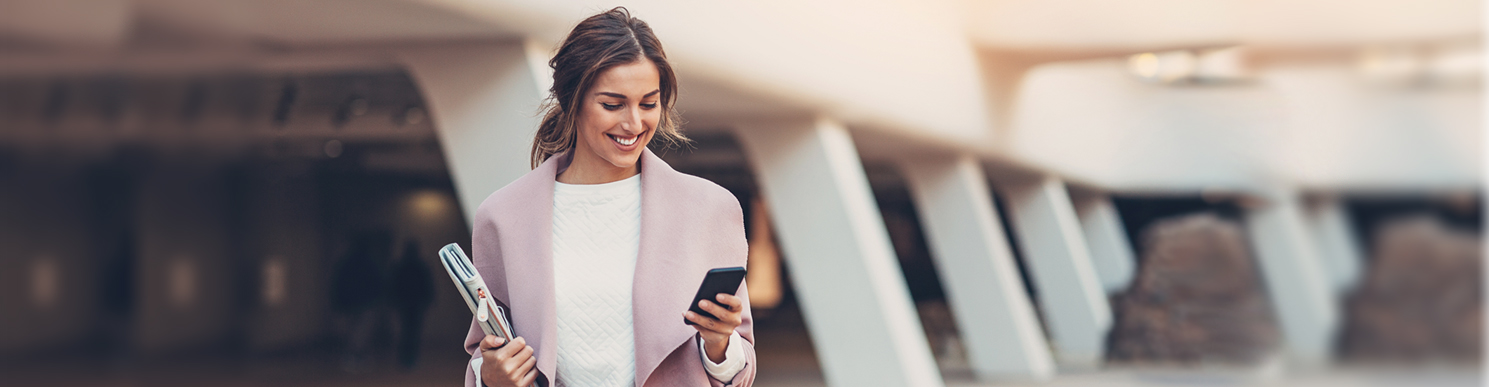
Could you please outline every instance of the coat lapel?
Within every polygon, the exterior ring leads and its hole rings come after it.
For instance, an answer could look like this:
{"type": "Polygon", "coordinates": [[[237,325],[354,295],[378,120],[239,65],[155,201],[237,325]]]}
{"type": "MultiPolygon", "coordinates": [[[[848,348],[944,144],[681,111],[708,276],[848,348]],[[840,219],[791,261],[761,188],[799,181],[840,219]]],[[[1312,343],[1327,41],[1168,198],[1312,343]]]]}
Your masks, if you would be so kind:
{"type": "Polygon", "coordinates": [[[686,203],[677,203],[670,193],[678,188],[672,181],[679,174],[647,148],[640,159],[641,189],[641,226],[638,256],[633,283],[633,320],[637,369],[636,386],[641,387],[650,375],[664,359],[681,345],[688,343],[697,331],[683,322],[682,313],[691,301],[698,280],[702,278],[702,273],[690,273],[697,260],[690,260],[672,247],[678,243],[670,239],[686,234],[677,229],[684,214],[676,212],[678,208],[687,207],[686,203]]]}
{"type": "Polygon", "coordinates": [[[511,319],[514,330],[532,346],[538,359],[537,368],[550,379],[556,376],[557,343],[553,261],[552,263],[552,214],[555,177],[568,166],[569,159],[567,153],[551,157],[532,172],[515,182],[518,197],[525,198],[524,207],[511,209],[514,216],[506,221],[513,227],[499,228],[498,232],[506,234],[500,239],[510,247],[504,249],[508,289],[511,300],[511,319]]]}

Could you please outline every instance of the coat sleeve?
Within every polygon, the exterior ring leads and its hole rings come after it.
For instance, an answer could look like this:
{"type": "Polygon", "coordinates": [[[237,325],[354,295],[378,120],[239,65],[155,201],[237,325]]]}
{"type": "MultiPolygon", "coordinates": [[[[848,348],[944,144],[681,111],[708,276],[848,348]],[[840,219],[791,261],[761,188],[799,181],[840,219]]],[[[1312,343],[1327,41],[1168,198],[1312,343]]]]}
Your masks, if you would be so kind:
{"type": "Polygon", "coordinates": [[[755,338],[753,334],[753,321],[749,301],[747,284],[742,283],[737,295],[742,299],[744,310],[742,314],[742,321],[735,331],[745,340],[741,344],[745,354],[746,364],[730,381],[721,381],[709,376],[709,380],[712,387],[752,387],[756,374],[756,366],[757,362],[754,344],[755,338]]]}
{"type": "Polygon", "coordinates": [[[472,325],[465,341],[466,345],[466,350],[471,356],[471,360],[467,362],[464,385],[467,387],[483,387],[483,385],[476,377],[472,362],[476,359],[481,358],[478,346],[480,340],[484,338],[484,332],[478,327],[473,317],[472,325]]]}
{"type": "MultiPolygon", "coordinates": [[[[742,282],[736,295],[742,299],[743,310],[740,324],[735,330],[744,340],[742,344],[747,363],[730,381],[721,381],[708,376],[711,387],[752,387],[756,374],[757,359],[754,343],[753,320],[747,283],[742,282]]],[[[745,236],[742,209],[736,197],[731,193],[715,185],[723,203],[725,222],[730,225],[723,231],[732,244],[729,255],[732,265],[748,266],[748,242],[745,236]]]]}

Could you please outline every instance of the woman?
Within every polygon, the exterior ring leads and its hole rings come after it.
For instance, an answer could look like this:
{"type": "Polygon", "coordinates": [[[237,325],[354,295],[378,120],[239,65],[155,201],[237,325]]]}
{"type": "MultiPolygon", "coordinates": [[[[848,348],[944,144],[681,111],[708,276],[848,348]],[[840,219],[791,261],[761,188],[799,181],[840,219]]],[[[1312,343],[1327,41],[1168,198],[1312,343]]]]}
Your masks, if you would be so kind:
{"type": "Polygon", "coordinates": [[[487,197],[475,214],[472,259],[500,303],[508,307],[517,337],[508,343],[473,326],[465,344],[473,357],[466,386],[639,386],[751,386],[755,375],[752,324],[746,288],[699,303],[717,319],[686,312],[695,292],[709,268],[745,266],[746,250],[740,205],[729,192],[705,180],[676,172],[646,148],[655,135],[665,142],[687,141],[676,129],[676,81],[659,41],[646,24],[620,7],[586,19],[573,29],[550,64],[554,71],[551,100],[532,146],[534,170],[487,197]]]}

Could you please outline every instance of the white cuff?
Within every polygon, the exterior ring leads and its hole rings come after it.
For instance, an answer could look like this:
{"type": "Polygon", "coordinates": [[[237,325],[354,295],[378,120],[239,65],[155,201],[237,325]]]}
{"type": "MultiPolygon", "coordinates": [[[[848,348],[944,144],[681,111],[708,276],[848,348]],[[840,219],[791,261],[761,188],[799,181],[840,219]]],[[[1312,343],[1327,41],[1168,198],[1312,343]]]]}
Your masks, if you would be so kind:
{"type": "Polygon", "coordinates": [[[482,357],[476,357],[471,360],[470,365],[474,375],[477,387],[485,387],[484,382],[481,376],[481,365],[483,364],[484,358],[482,357]]]}
{"type": "Polygon", "coordinates": [[[708,358],[704,343],[701,337],[697,340],[699,345],[700,353],[704,367],[708,374],[719,381],[728,382],[747,365],[743,348],[740,343],[743,339],[738,332],[733,332],[729,338],[725,353],[725,360],[721,363],[715,363],[708,358]]]}

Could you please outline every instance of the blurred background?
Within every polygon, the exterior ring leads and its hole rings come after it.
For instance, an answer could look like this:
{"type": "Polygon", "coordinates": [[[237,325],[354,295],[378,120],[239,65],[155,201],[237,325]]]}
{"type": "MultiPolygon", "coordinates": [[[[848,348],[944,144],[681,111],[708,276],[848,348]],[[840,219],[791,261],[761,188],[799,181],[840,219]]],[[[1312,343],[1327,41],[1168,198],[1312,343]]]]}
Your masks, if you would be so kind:
{"type": "Polygon", "coordinates": [[[452,241],[470,249],[470,212],[490,193],[524,173],[554,48],[578,20],[620,4],[657,31],[678,73],[688,146],[655,150],[676,169],[714,181],[738,196],[746,216],[760,386],[1105,386],[1356,385],[1469,386],[1483,383],[1482,3],[1470,0],[1136,0],[1120,2],[1057,0],[630,2],[505,0],[6,0],[0,3],[0,385],[451,385],[461,383],[468,358],[461,345],[471,318],[433,252],[452,241]]]}

